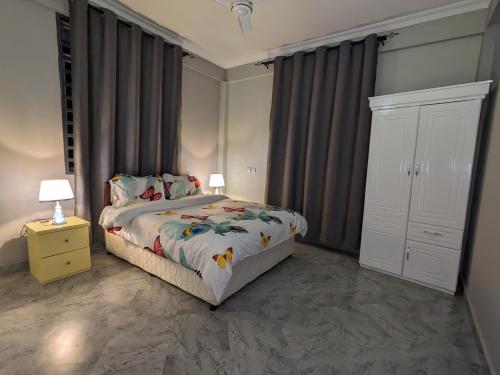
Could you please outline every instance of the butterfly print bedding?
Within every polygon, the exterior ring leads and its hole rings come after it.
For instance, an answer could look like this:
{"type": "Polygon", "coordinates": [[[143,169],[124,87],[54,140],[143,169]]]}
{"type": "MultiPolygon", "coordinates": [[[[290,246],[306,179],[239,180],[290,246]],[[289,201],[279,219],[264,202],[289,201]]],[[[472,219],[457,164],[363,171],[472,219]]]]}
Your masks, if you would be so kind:
{"type": "Polygon", "coordinates": [[[292,238],[297,234],[306,235],[307,223],[301,215],[291,210],[279,207],[231,200],[224,196],[204,196],[200,195],[171,201],[163,199],[120,208],[106,207],[101,214],[100,224],[110,232],[194,271],[213,292],[219,301],[232,274],[232,267],[247,257],[268,251],[280,243],[292,238]]]}
{"type": "Polygon", "coordinates": [[[143,200],[155,201],[162,198],[162,193],[160,192],[155,193],[155,187],[153,186],[149,186],[139,197],[143,200]]]}
{"type": "Polygon", "coordinates": [[[232,247],[228,247],[230,248],[227,248],[224,254],[217,254],[212,257],[217,263],[218,267],[223,269],[226,268],[227,264],[232,262],[232,256],[233,252],[232,247]]]}
{"type": "Polygon", "coordinates": [[[165,257],[165,256],[162,245],[161,246],[160,236],[157,236],[154,241],[153,245],[153,249],[149,247],[145,247],[145,249],[146,249],[153,252],[157,255],[160,256],[165,257]]]}
{"type": "Polygon", "coordinates": [[[243,207],[234,208],[228,207],[223,207],[224,211],[229,212],[245,212],[245,208],[243,207]]]}

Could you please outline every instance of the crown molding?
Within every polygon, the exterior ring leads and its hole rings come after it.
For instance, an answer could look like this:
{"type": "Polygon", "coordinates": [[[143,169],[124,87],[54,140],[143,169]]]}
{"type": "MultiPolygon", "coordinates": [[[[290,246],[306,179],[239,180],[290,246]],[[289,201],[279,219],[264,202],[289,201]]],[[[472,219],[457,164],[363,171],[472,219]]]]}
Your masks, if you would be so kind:
{"type": "MultiPolygon", "coordinates": [[[[236,59],[223,61],[216,57],[207,54],[205,50],[192,41],[146,17],[116,0],[90,0],[90,3],[96,6],[109,9],[122,18],[137,24],[147,31],[162,37],[168,42],[182,46],[186,50],[211,62],[225,69],[274,58],[281,55],[289,55],[298,51],[315,49],[320,46],[337,44],[344,40],[353,40],[361,38],[373,33],[382,33],[418,24],[473,11],[488,8],[491,0],[464,0],[451,4],[377,22],[348,30],[337,32],[295,43],[286,44],[279,47],[247,55],[236,59]]],[[[61,0],[32,0],[49,8],[61,11],[61,0]]]]}
{"type": "Polygon", "coordinates": [[[173,44],[182,45],[183,38],[180,35],[169,29],[160,25],[152,20],[134,11],[125,5],[116,0],[89,0],[90,3],[95,6],[108,9],[112,11],[120,17],[128,21],[135,23],[150,32],[160,36],[168,42],[173,44]]]}
{"type": "Polygon", "coordinates": [[[271,58],[279,55],[288,54],[303,50],[313,49],[323,45],[336,44],[345,40],[362,38],[368,35],[386,32],[447,17],[487,8],[488,8],[491,0],[463,0],[455,3],[435,8],[425,10],[407,15],[397,17],[345,31],[329,34],[321,37],[309,39],[301,42],[284,45],[267,51],[271,58]]]}
{"type": "Polygon", "coordinates": [[[480,99],[484,99],[488,93],[492,82],[491,80],[434,88],[394,94],[372,97],[369,98],[369,105],[372,110],[376,110],[421,105],[435,104],[443,102],[449,102],[469,100],[480,99]]]}
{"type": "Polygon", "coordinates": [[[410,14],[393,18],[347,30],[333,33],[295,43],[286,44],[276,48],[235,59],[225,64],[225,69],[272,58],[279,56],[292,54],[299,51],[310,50],[326,45],[334,45],[346,40],[353,40],[362,38],[374,33],[382,33],[410,26],[443,18],[487,8],[490,6],[490,0],[463,0],[455,3],[410,14]]]}
{"type": "Polygon", "coordinates": [[[51,10],[67,15],[69,14],[68,4],[66,0],[31,0],[34,2],[51,10]]]}
{"type": "Polygon", "coordinates": [[[133,10],[127,6],[121,3],[117,0],[90,0],[89,2],[95,6],[108,9],[112,11],[120,17],[126,20],[134,23],[140,26],[145,30],[161,37],[168,42],[173,44],[180,45],[184,49],[213,63],[220,66],[223,66],[222,62],[212,56],[208,55],[205,51],[190,40],[167,28],[161,25],[149,18],[133,10]]]}

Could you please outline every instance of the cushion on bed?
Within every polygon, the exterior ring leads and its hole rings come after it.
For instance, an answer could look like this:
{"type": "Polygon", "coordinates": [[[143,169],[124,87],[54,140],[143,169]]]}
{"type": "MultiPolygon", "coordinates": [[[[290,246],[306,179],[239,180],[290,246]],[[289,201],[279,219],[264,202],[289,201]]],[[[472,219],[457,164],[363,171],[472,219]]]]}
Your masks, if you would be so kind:
{"type": "Polygon", "coordinates": [[[193,195],[201,194],[201,181],[194,176],[187,175],[177,176],[166,173],[162,175],[164,182],[164,188],[167,199],[176,199],[188,196],[193,195]]]}
{"type": "Polygon", "coordinates": [[[165,194],[163,181],[160,176],[152,176],[140,177],[123,174],[117,174],[110,180],[111,190],[111,198],[113,207],[117,208],[141,202],[164,199],[165,194]]]}

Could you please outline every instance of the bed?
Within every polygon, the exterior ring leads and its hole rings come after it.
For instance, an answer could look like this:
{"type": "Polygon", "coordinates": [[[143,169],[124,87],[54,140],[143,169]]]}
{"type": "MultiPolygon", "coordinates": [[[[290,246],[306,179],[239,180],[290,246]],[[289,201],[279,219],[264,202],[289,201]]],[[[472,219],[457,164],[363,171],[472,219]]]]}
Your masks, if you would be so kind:
{"type": "Polygon", "coordinates": [[[292,254],[295,245],[294,238],[296,234],[306,235],[307,223],[301,215],[294,211],[278,207],[234,200],[222,195],[201,195],[172,200],[165,199],[117,208],[111,207],[109,183],[104,183],[104,199],[105,205],[99,221],[105,232],[106,249],[111,253],[179,288],[207,302],[214,309],[230,296],[292,254]]]}

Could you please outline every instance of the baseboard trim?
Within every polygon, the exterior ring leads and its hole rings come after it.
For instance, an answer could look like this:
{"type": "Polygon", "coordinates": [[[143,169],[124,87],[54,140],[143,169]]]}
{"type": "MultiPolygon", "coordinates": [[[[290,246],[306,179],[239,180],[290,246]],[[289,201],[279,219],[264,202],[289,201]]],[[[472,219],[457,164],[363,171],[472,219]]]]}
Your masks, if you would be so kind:
{"type": "Polygon", "coordinates": [[[491,359],[491,356],[486,345],[484,337],[478,324],[477,318],[470,300],[469,294],[465,283],[463,283],[463,288],[468,310],[474,327],[475,334],[478,340],[483,353],[484,358],[489,370],[491,375],[498,375],[491,359]]]}
{"type": "Polygon", "coordinates": [[[4,265],[0,265],[0,275],[10,274],[11,273],[30,270],[29,269],[29,262],[30,261],[26,260],[21,262],[4,265]]]}
{"type": "Polygon", "coordinates": [[[448,294],[453,296],[456,295],[456,291],[447,289],[437,286],[416,280],[410,278],[377,268],[377,267],[369,265],[365,263],[359,262],[360,266],[363,268],[377,272],[405,281],[409,283],[419,285],[431,289],[448,294]]]}

